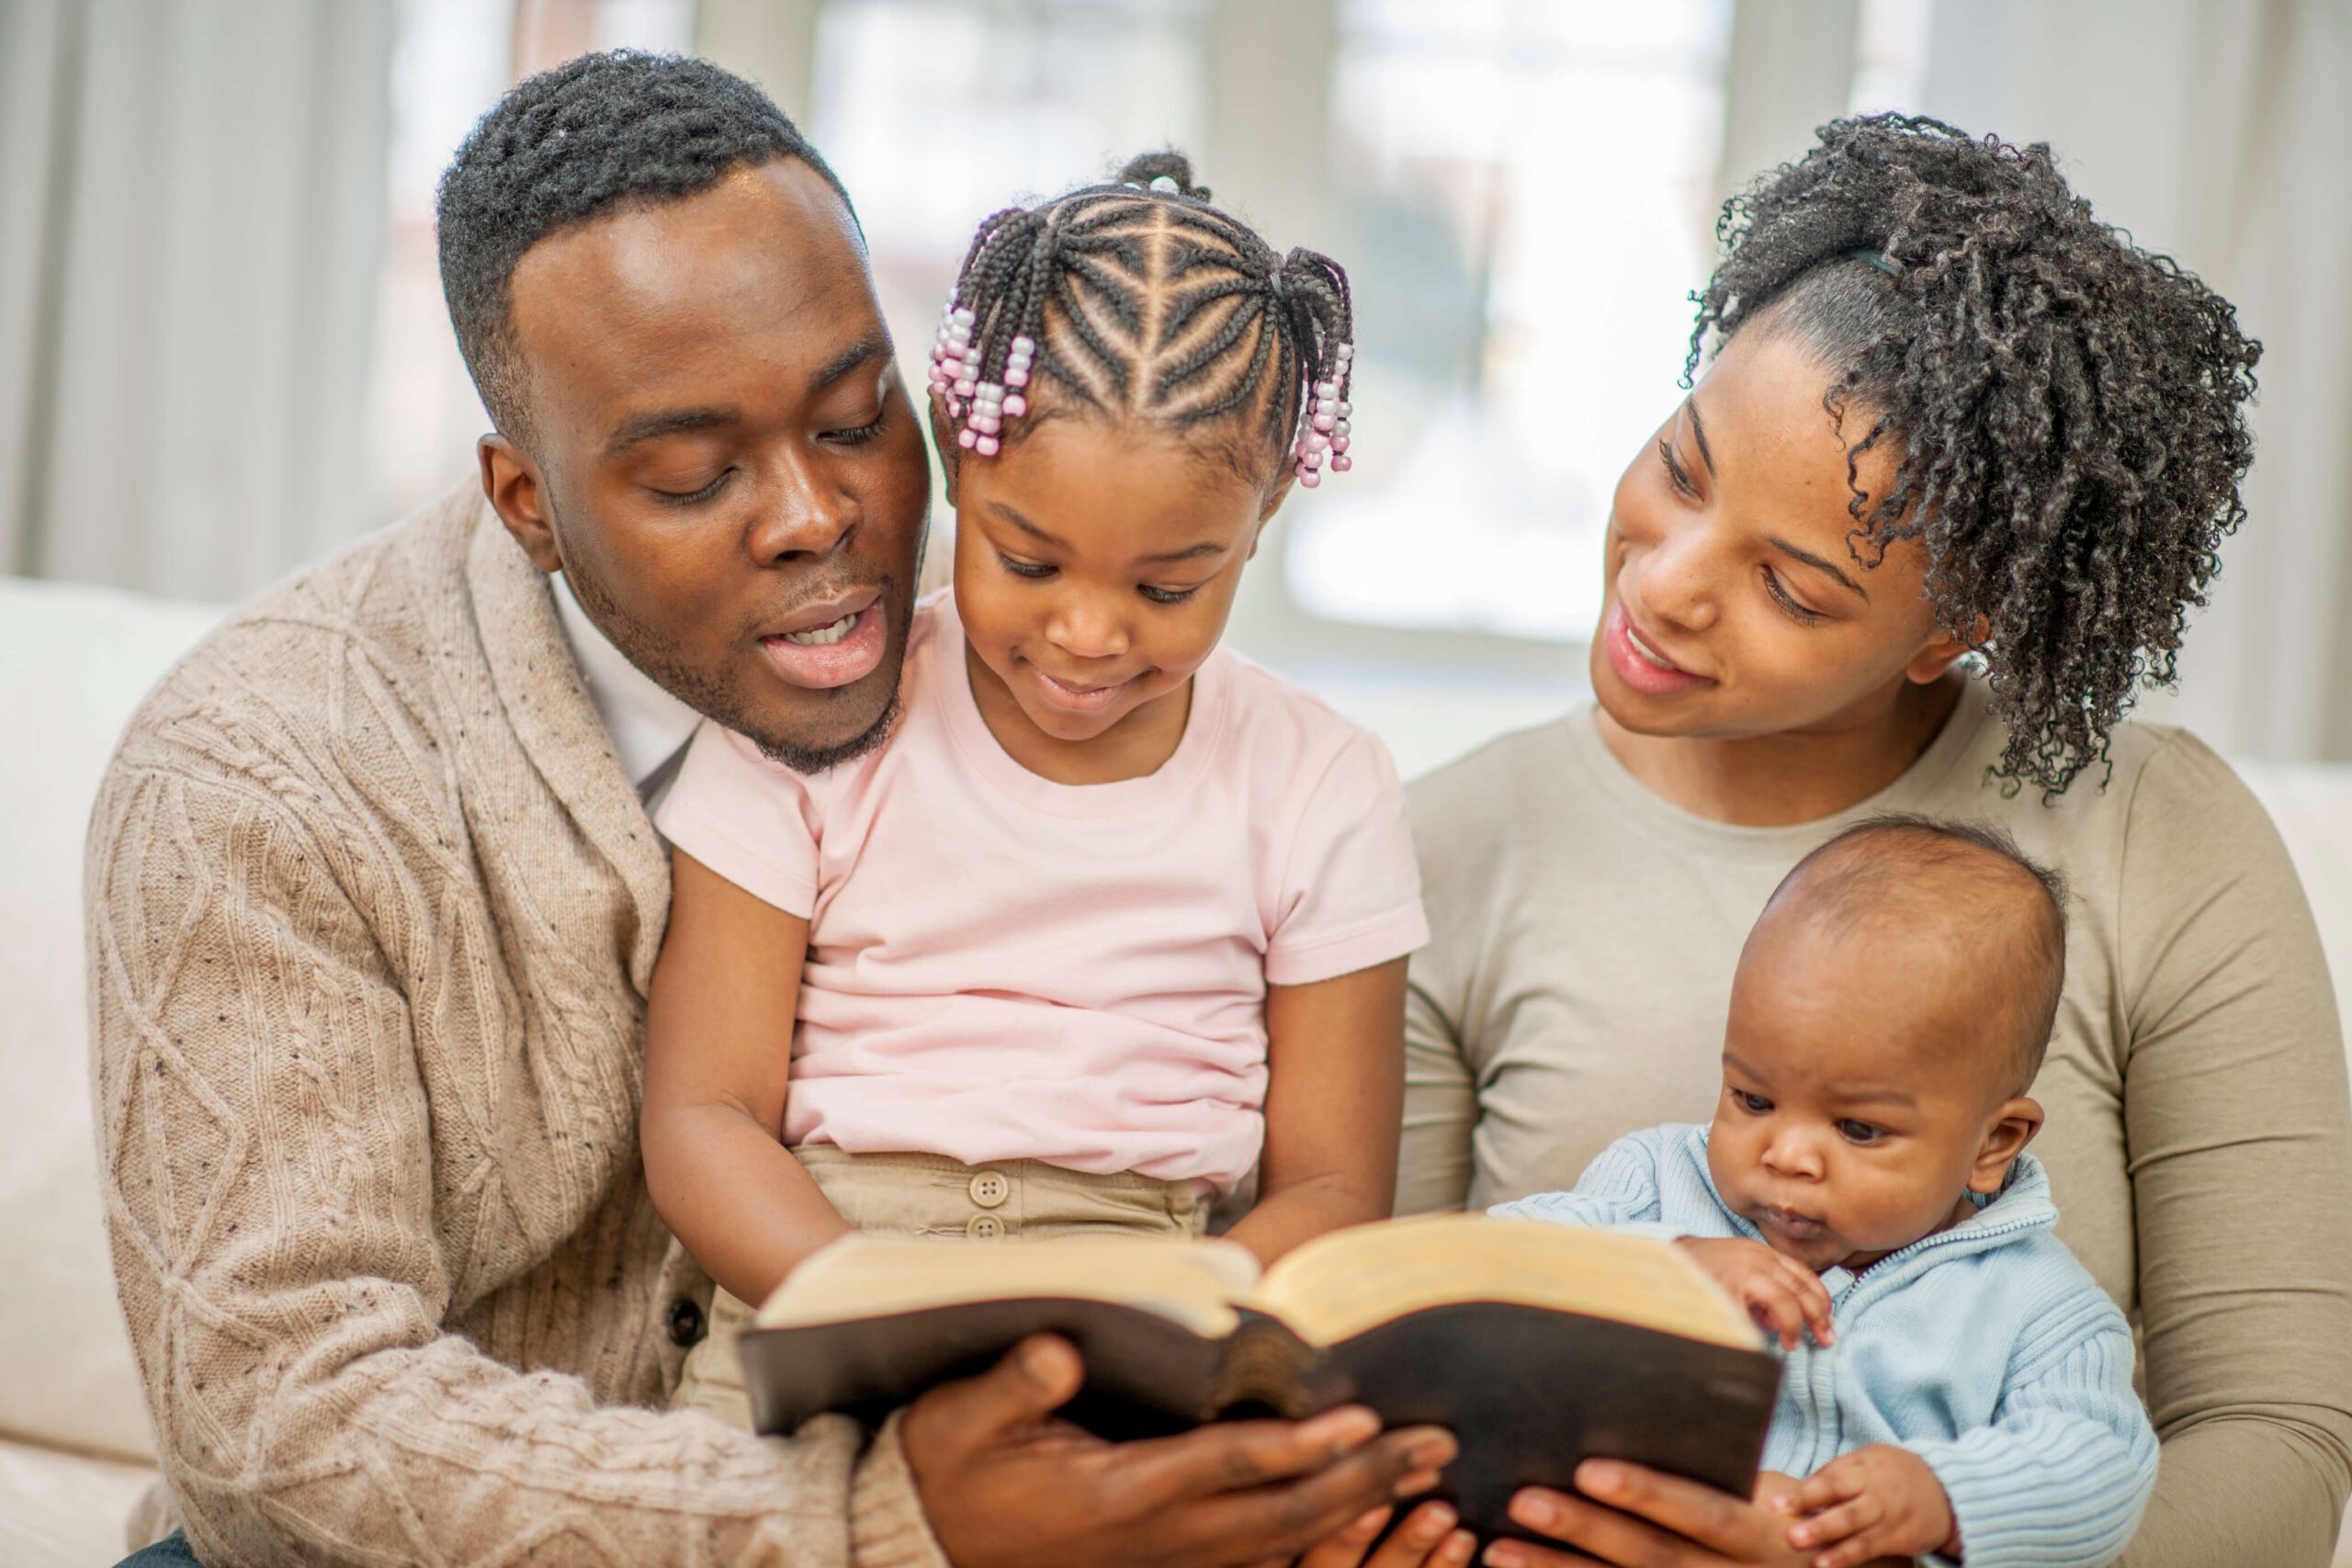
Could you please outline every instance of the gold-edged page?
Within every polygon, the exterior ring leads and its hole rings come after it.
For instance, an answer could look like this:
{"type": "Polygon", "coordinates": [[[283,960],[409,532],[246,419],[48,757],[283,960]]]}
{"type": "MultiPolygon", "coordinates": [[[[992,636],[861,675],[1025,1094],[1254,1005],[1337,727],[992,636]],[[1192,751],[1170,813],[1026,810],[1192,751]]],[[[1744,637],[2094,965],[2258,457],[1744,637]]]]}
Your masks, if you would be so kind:
{"type": "Polygon", "coordinates": [[[1258,1275],[1254,1256],[1238,1244],[1104,1235],[1000,1243],[875,1237],[856,1234],[834,1242],[802,1262],[762,1306],[755,1320],[760,1327],[793,1327],[873,1318],[976,1301],[1076,1299],[1127,1305],[1170,1319],[1205,1337],[1229,1333],[1238,1321],[1232,1303],[1253,1289],[1258,1275]]]}
{"type": "Polygon", "coordinates": [[[1328,1346],[1419,1310],[1469,1302],[1501,1302],[1621,1321],[1709,1342],[1752,1349],[1758,1339],[1746,1314],[1704,1271],[1668,1243],[1653,1239],[1527,1221],[1454,1213],[1408,1218],[1337,1231],[1305,1244],[1275,1263],[1245,1303],[1278,1316],[1310,1344],[1328,1346]]]}

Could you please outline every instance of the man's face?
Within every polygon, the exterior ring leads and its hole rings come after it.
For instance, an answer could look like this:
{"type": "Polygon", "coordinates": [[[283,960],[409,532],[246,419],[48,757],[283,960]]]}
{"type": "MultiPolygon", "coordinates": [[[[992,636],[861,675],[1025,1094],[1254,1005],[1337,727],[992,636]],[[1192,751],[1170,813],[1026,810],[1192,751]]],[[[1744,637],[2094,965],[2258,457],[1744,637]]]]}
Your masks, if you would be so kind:
{"type": "Polygon", "coordinates": [[[512,275],[512,331],[526,372],[531,453],[493,435],[481,445],[485,487],[507,525],[543,570],[563,570],[588,614],[634,663],[684,701],[804,771],[820,769],[876,743],[888,725],[903,658],[930,490],[923,450],[850,215],[834,191],[807,164],[789,159],[737,170],[695,197],[629,208],[550,237],[527,252],[512,275]]]}

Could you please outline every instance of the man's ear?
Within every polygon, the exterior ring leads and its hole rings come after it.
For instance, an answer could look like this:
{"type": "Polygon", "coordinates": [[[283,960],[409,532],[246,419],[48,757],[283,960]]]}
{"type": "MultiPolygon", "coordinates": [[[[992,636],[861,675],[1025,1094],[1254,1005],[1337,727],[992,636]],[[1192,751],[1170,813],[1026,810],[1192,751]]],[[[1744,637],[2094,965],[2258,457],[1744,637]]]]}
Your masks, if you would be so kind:
{"type": "Polygon", "coordinates": [[[536,568],[548,574],[564,570],[552,525],[544,481],[533,460],[505,437],[494,432],[480,438],[477,450],[484,494],[536,568]]]}
{"type": "Polygon", "coordinates": [[[1970,1191],[1987,1196],[1999,1193],[2015,1161],[2042,1125],[2046,1115],[2035,1100],[2020,1096],[2004,1102],[1995,1113],[1973,1162],[1967,1185],[1970,1191]]]}
{"type": "Polygon", "coordinates": [[[954,429],[949,425],[944,401],[934,390],[926,399],[927,414],[935,449],[938,453],[944,477],[945,498],[951,509],[957,505],[957,486],[961,451],[954,429]]]}

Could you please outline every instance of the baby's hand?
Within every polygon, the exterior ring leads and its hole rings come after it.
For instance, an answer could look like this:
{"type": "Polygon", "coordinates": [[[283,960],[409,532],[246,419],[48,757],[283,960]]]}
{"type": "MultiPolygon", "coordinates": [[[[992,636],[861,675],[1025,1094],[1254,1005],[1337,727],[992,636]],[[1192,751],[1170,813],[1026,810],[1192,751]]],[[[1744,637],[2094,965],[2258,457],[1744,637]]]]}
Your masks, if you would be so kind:
{"type": "Polygon", "coordinates": [[[1777,1337],[1784,1349],[1794,1349],[1807,1326],[1822,1347],[1835,1342],[1829,1295],[1815,1273],[1759,1242],[1740,1238],[1682,1238],[1676,1242],[1743,1304],[1760,1325],[1777,1337]]]}
{"type": "Polygon", "coordinates": [[[1960,1557],[1957,1525],[1946,1492],[1926,1462],[1904,1449],[1872,1444],[1835,1459],[1772,1506],[1804,1516],[1789,1532],[1789,1544],[1799,1551],[1827,1547],[1813,1558],[1813,1568],[1849,1568],[1883,1557],[1907,1558],[1930,1552],[1960,1557]]]}

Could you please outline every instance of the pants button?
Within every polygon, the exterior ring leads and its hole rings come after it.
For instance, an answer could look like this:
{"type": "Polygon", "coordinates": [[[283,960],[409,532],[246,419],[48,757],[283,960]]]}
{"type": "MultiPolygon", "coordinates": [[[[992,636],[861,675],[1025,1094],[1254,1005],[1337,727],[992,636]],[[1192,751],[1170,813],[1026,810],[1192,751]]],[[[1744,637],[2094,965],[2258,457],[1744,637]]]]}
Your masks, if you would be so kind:
{"type": "Polygon", "coordinates": [[[994,1209],[1004,1203],[1010,1196],[1010,1181],[1002,1173],[993,1170],[984,1170],[973,1175],[968,1185],[968,1191],[972,1201],[982,1208],[994,1209]]]}
{"type": "Polygon", "coordinates": [[[984,1213],[974,1217],[967,1223],[967,1233],[971,1239],[982,1241],[993,1241],[1001,1238],[1005,1231],[1002,1221],[995,1214],[984,1213]]]}

